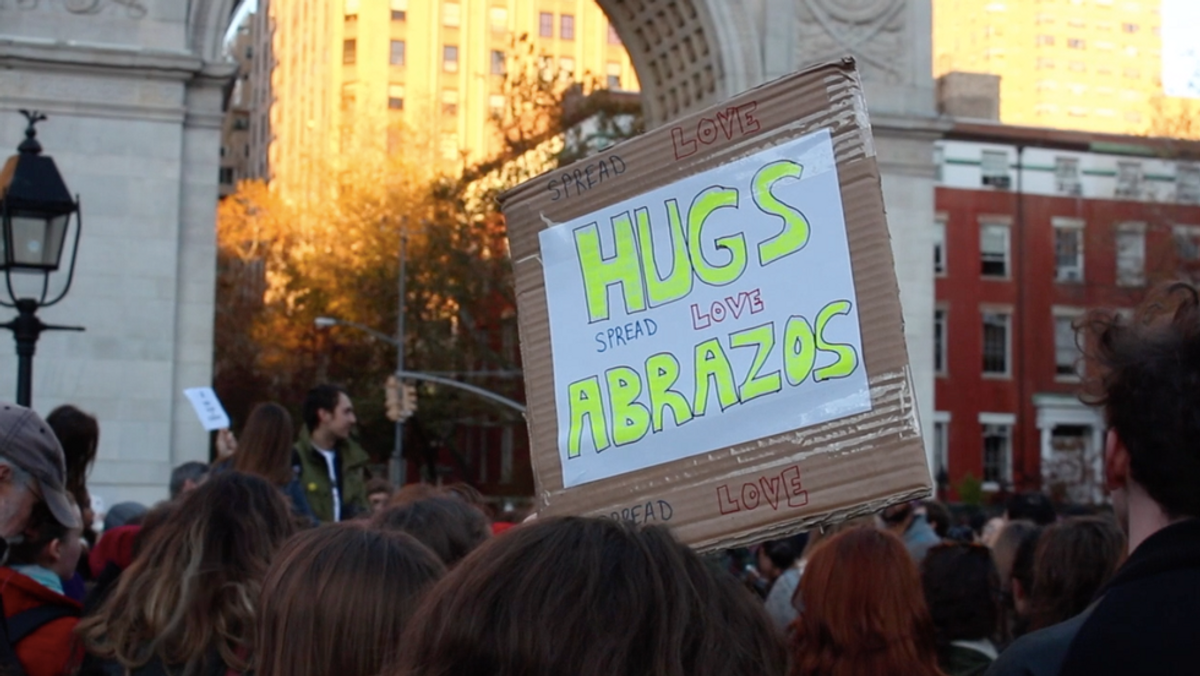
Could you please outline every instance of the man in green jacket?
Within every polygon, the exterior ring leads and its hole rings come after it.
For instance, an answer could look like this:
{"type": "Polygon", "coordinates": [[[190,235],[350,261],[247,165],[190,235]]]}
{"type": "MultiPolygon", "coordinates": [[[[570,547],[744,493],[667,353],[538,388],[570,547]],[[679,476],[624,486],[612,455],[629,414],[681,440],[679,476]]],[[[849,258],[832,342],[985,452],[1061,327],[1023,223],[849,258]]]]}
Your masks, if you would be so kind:
{"type": "Polygon", "coordinates": [[[324,384],[311,389],[304,400],[303,411],[305,428],[295,446],[294,460],[303,489],[314,515],[320,522],[334,522],[350,519],[366,511],[368,507],[365,484],[369,455],[349,437],[356,420],[351,400],[342,388],[324,384]]]}

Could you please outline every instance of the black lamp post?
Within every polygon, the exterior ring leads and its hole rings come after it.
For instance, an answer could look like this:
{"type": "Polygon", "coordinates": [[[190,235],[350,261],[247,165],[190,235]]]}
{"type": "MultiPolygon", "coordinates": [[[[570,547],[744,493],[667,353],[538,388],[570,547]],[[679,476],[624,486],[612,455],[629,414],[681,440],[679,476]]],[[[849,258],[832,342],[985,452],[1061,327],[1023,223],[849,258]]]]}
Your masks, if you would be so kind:
{"type": "Polygon", "coordinates": [[[14,332],[19,360],[17,403],[24,406],[31,405],[32,361],[38,339],[42,331],[53,330],[83,331],[82,327],[55,326],[43,323],[36,315],[38,308],[54,305],[65,297],[73,278],[81,225],[78,197],[72,198],[52,158],[42,155],[42,146],[36,139],[36,123],[48,118],[39,113],[21,110],[28,122],[24,140],[18,147],[18,154],[11,156],[0,170],[0,270],[3,270],[9,303],[0,298],[0,305],[17,309],[19,315],[0,327],[14,332]],[[51,298],[49,294],[50,275],[59,269],[73,213],[75,217],[74,239],[67,279],[62,291],[51,298]],[[19,295],[14,289],[13,274],[31,277],[42,287],[36,297],[19,295]]]}

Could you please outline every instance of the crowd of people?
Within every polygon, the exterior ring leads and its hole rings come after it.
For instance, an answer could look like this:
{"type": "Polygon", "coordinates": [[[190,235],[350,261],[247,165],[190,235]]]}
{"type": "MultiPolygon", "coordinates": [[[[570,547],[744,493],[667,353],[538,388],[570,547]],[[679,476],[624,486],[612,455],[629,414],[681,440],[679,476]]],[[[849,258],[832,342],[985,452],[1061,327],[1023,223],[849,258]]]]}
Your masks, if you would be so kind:
{"type": "Polygon", "coordinates": [[[663,527],[584,517],[531,518],[518,525],[498,522],[484,498],[469,485],[394,487],[366,476],[366,453],[353,442],[354,409],[346,392],[323,384],[308,394],[298,435],[287,409],[271,402],[254,408],[238,438],[223,434],[217,463],[181,465],[171,477],[171,499],[150,508],[127,502],[109,508],[97,538],[86,481],[101,431],[95,418],[67,405],[42,418],[28,408],[0,403],[0,630],[0,675],[359,676],[743,675],[764,676],[1182,674],[1195,669],[1194,640],[1200,633],[1200,489],[1200,294],[1178,284],[1152,299],[1131,319],[1097,313],[1083,328],[1094,375],[1087,395],[1106,415],[1105,475],[1113,504],[1090,515],[1063,516],[1038,492],[1013,495],[996,519],[964,523],[940,502],[899,503],[872,517],[834,524],[742,551],[699,556],[663,527]]]}

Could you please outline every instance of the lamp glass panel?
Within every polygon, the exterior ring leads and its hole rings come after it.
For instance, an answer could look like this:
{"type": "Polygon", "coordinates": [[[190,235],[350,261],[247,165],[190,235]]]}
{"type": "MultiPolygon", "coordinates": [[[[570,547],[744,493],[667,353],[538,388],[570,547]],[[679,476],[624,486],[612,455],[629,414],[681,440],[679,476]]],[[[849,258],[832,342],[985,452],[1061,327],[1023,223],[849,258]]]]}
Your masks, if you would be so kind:
{"type": "Polygon", "coordinates": [[[10,239],[12,247],[10,253],[11,257],[10,264],[14,269],[27,268],[43,269],[47,267],[46,260],[49,235],[52,228],[50,224],[52,219],[18,213],[11,216],[10,224],[11,230],[10,239]]]}

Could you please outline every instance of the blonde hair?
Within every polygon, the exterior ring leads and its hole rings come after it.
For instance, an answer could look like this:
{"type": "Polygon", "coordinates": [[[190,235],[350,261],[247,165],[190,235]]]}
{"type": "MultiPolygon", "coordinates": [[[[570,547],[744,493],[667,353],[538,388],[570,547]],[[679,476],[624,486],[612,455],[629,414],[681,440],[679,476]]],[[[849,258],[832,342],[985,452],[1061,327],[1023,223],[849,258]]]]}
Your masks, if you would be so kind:
{"type": "Polygon", "coordinates": [[[294,529],[287,504],[277,489],[259,477],[230,472],[213,478],[186,496],[146,544],[139,556],[121,577],[118,587],[95,614],[82,620],[76,630],[89,651],[100,658],[114,659],[128,670],[139,668],[156,658],[168,667],[181,667],[184,675],[198,674],[214,654],[233,670],[244,671],[248,666],[255,628],[257,599],[271,559],[294,529]]]}

